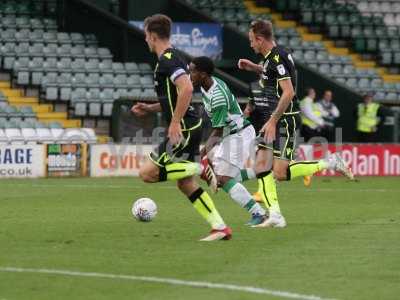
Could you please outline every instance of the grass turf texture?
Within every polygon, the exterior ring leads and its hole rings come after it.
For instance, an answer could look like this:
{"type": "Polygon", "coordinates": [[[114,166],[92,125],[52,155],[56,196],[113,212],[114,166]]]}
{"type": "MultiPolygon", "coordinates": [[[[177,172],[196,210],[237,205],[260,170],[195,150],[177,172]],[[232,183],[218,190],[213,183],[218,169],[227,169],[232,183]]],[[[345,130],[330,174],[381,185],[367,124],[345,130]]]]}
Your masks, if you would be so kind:
{"type": "MultiPolygon", "coordinates": [[[[197,241],[210,230],[189,203],[174,187],[172,183],[147,185],[133,178],[102,179],[0,180],[0,266],[58,269],[77,271],[163,277],[251,286],[338,299],[398,299],[400,292],[400,232],[400,187],[398,178],[363,178],[358,182],[349,182],[342,178],[328,179],[314,178],[311,188],[304,188],[300,180],[278,185],[282,209],[289,226],[282,230],[269,230],[248,228],[243,225],[249,216],[222,192],[213,197],[224,219],[233,227],[234,237],[230,242],[201,243],[197,241]],[[155,221],[148,223],[137,222],[131,216],[130,210],[133,200],[145,196],[152,197],[160,209],[155,221]]],[[[206,289],[113,279],[69,277],[57,275],[0,272],[0,299],[193,299],[283,299],[276,297],[212,289],[206,289]]],[[[256,183],[250,182],[248,186],[255,191],[256,183]]]]}

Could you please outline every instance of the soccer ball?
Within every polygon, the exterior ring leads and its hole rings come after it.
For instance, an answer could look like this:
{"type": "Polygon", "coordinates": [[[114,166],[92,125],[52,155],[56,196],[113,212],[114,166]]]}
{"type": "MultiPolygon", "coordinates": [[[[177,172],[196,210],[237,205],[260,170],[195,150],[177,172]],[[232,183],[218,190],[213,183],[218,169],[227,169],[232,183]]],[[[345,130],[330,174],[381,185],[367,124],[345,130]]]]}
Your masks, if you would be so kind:
{"type": "Polygon", "coordinates": [[[157,206],[153,200],[149,198],[141,198],[139,199],[133,203],[132,210],[131,210],[133,215],[137,220],[145,222],[148,222],[154,219],[157,213],[157,206]]]}

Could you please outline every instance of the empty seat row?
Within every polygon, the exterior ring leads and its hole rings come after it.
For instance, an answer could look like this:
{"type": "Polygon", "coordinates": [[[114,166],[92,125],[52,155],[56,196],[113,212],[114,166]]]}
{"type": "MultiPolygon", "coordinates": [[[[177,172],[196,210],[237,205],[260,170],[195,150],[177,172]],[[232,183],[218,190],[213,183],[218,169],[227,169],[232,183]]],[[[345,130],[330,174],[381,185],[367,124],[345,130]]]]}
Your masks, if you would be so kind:
{"type": "Polygon", "coordinates": [[[8,117],[9,118],[11,117],[24,119],[29,118],[34,118],[37,116],[36,115],[30,106],[24,106],[19,108],[14,106],[10,106],[7,102],[0,102],[0,118],[4,118],[8,117]]]}
{"type": "Polygon", "coordinates": [[[348,64],[352,61],[351,60],[348,56],[342,56],[329,54],[326,50],[317,50],[319,51],[311,50],[302,51],[300,50],[294,50],[293,53],[294,58],[300,61],[313,62],[325,63],[336,64],[348,64]]]}
{"type": "Polygon", "coordinates": [[[61,73],[59,76],[55,73],[49,73],[43,77],[41,83],[42,87],[46,88],[54,86],[65,87],[100,87],[104,88],[111,87],[153,87],[153,77],[149,75],[142,76],[136,75],[132,75],[118,74],[114,76],[113,74],[103,74],[95,73],[87,75],[80,73],[74,75],[73,77],[71,73],[61,73]]]}
{"type": "Polygon", "coordinates": [[[31,58],[25,57],[14,60],[12,68],[15,72],[24,71],[46,72],[47,73],[51,72],[85,73],[99,72],[104,73],[127,74],[148,74],[152,73],[150,65],[146,64],[126,63],[117,63],[107,59],[104,60],[100,59],[88,59],[88,60],[80,58],[75,59],[67,58],[63,58],[59,59],[55,58],[49,58],[45,59],[42,57],[31,58]]]}
{"type": "Polygon", "coordinates": [[[6,15],[16,15],[14,14],[23,15],[30,15],[34,16],[41,15],[46,11],[46,14],[50,14],[54,15],[56,11],[57,1],[53,0],[41,1],[34,1],[30,0],[22,1],[16,1],[2,0],[2,3],[0,5],[0,14],[6,15]]]}
{"type": "Polygon", "coordinates": [[[200,8],[219,8],[230,9],[228,8],[245,9],[244,4],[242,0],[232,0],[228,1],[222,0],[199,0],[201,1],[195,0],[186,0],[186,2],[190,5],[200,8]]]}
{"type": "Polygon", "coordinates": [[[74,109],[74,115],[79,117],[88,116],[97,117],[101,116],[106,117],[110,117],[112,113],[113,104],[114,100],[121,98],[128,98],[126,97],[145,99],[145,98],[154,99],[157,97],[154,89],[146,89],[142,90],[138,89],[129,89],[131,90],[123,89],[114,90],[107,89],[100,93],[96,99],[97,92],[81,90],[77,90],[73,91],[71,95],[71,105],[74,109]]]}
{"type": "Polygon", "coordinates": [[[333,65],[323,63],[318,66],[318,69],[320,73],[325,74],[329,74],[335,76],[357,77],[360,78],[377,78],[379,77],[375,69],[364,69],[356,68],[351,64],[344,65],[336,64],[331,64],[333,65]]]}
{"type": "Polygon", "coordinates": [[[67,45],[65,45],[58,47],[55,45],[43,46],[43,44],[34,45],[32,46],[28,45],[24,45],[18,46],[13,49],[7,45],[0,46],[0,58],[3,58],[3,69],[11,69],[14,63],[17,59],[25,57],[27,62],[31,59],[36,57],[41,58],[50,58],[48,57],[61,58],[79,59],[83,62],[88,59],[112,60],[112,55],[108,48],[84,47],[63,47],[67,45]]]}
{"type": "Polygon", "coordinates": [[[111,102],[118,98],[125,97],[155,98],[156,96],[154,88],[132,88],[128,87],[122,88],[116,88],[118,87],[99,89],[101,88],[90,88],[82,87],[78,88],[64,87],[53,86],[47,87],[44,91],[44,98],[50,101],[68,101],[75,102],[79,101],[84,102],[88,101],[101,102],[111,102]]]}
{"type": "Polygon", "coordinates": [[[53,143],[58,143],[62,144],[67,143],[96,143],[97,139],[93,129],[91,128],[70,128],[66,129],[58,128],[36,128],[38,129],[30,128],[8,128],[4,129],[0,129],[0,143],[14,143],[18,144],[29,143],[42,143],[46,144],[53,143]]]}
{"type": "Polygon", "coordinates": [[[0,117],[0,128],[4,129],[7,128],[36,128],[34,129],[41,128],[62,128],[62,126],[59,122],[53,121],[55,122],[43,123],[39,121],[35,118],[28,119],[26,120],[22,120],[18,118],[13,117],[9,118],[0,117]]]}
{"type": "Polygon", "coordinates": [[[14,64],[14,80],[21,85],[29,85],[27,84],[38,85],[52,83],[68,84],[72,83],[76,85],[97,85],[101,82],[106,82],[111,83],[118,75],[123,84],[144,85],[148,85],[153,84],[149,71],[146,66],[141,69],[134,63],[120,63],[102,62],[97,65],[89,61],[82,66],[78,63],[69,65],[60,61],[55,64],[56,65],[44,63],[42,65],[32,62],[26,69],[14,64]]]}
{"type": "Polygon", "coordinates": [[[76,102],[73,104],[74,114],[77,117],[83,117],[87,116],[94,117],[109,117],[112,115],[113,103],[111,102],[98,103],[98,102],[76,102]]]}
{"type": "Polygon", "coordinates": [[[53,30],[57,29],[57,24],[56,20],[52,19],[42,19],[22,17],[7,16],[5,17],[0,18],[0,26],[4,28],[27,29],[25,28],[34,29],[40,29],[53,30]]]}
{"type": "Polygon", "coordinates": [[[0,30],[0,42],[7,43],[7,42],[14,43],[29,42],[33,43],[56,44],[91,45],[97,45],[97,41],[96,37],[92,34],[71,33],[61,32],[57,32],[56,30],[52,30],[46,31],[42,29],[31,30],[29,29],[23,29],[19,30],[13,29],[0,30]]]}
{"type": "Polygon", "coordinates": [[[370,88],[374,88],[375,90],[378,88],[382,88],[383,84],[382,79],[377,78],[371,80],[367,78],[350,78],[340,77],[336,77],[336,80],[343,83],[352,88],[357,88],[365,90],[370,88]]]}
{"type": "Polygon", "coordinates": [[[83,88],[78,88],[70,91],[70,99],[72,103],[75,102],[111,102],[117,99],[121,98],[130,97],[137,98],[156,97],[155,90],[151,88],[139,89],[141,88],[127,89],[113,89],[109,88],[101,90],[94,88],[87,89],[83,88]]]}
{"type": "Polygon", "coordinates": [[[376,13],[377,12],[384,13],[388,13],[399,12],[400,14],[400,3],[398,2],[378,1],[359,1],[357,5],[357,7],[360,11],[365,12],[372,12],[376,13]]]}

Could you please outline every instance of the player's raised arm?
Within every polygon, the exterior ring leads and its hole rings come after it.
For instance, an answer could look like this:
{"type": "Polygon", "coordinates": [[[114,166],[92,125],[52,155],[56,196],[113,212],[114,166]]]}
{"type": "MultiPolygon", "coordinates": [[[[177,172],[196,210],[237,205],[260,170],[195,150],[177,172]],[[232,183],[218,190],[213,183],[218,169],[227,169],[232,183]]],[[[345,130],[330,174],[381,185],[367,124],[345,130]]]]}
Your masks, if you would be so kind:
{"type": "Polygon", "coordinates": [[[161,112],[161,106],[159,102],[157,103],[150,104],[141,102],[139,102],[132,106],[131,111],[134,114],[139,117],[141,117],[145,116],[149,113],[152,113],[161,112]]]}
{"type": "Polygon", "coordinates": [[[244,70],[254,72],[258,74],[261,74],[263,71],[263,67],[260,65],[254,63],[247,59],[239,59],[238,64],[238,68],[244,70]]]}

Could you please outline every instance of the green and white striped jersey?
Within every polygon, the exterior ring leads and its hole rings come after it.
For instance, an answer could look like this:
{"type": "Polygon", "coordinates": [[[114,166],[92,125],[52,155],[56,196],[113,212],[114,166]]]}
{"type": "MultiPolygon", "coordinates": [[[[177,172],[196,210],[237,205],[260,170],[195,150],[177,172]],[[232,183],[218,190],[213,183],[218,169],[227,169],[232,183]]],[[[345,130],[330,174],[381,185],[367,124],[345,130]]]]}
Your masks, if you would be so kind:
{"type": "Polygon", "coordinates": [[[216,77],[212,77],[213,81],[211,88],[207,91],[201,88],[202,96],[203,94],[202,100],[206,111],[211,121],[213,128],[224,128],[223,136],[239,131],[250,123],[244,116],[236,99],[224,81],[216,77]]]}

